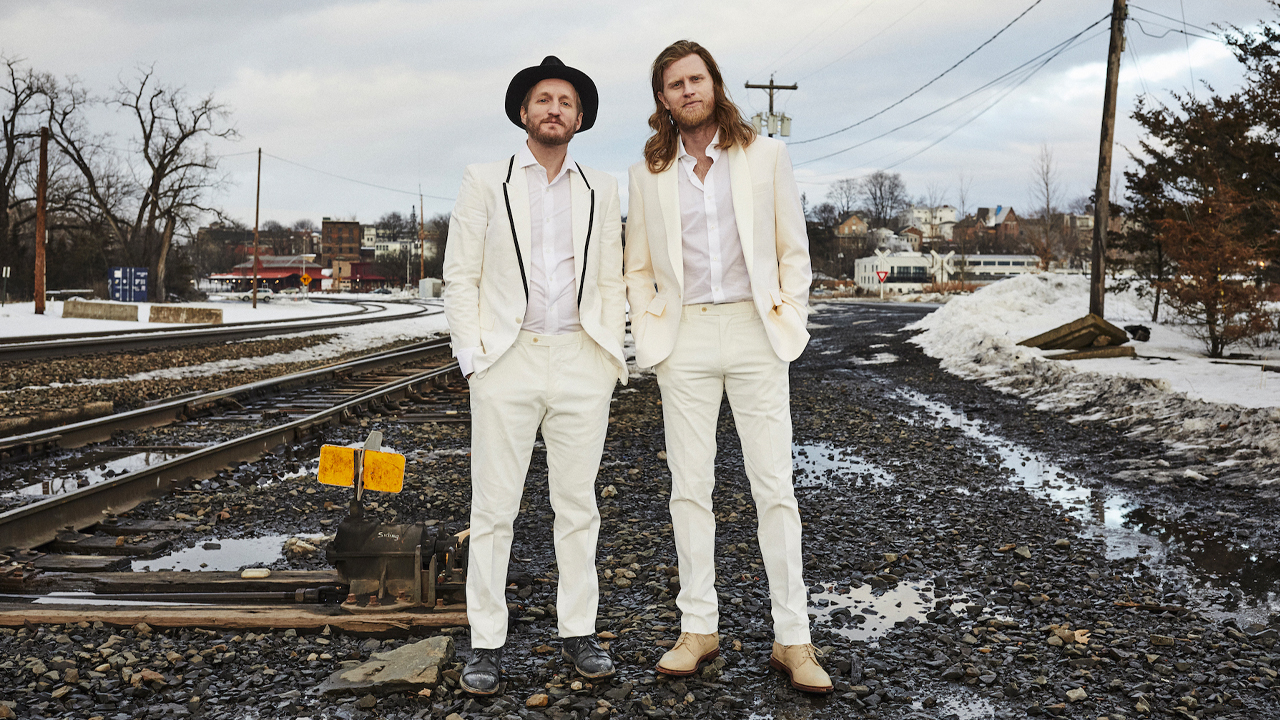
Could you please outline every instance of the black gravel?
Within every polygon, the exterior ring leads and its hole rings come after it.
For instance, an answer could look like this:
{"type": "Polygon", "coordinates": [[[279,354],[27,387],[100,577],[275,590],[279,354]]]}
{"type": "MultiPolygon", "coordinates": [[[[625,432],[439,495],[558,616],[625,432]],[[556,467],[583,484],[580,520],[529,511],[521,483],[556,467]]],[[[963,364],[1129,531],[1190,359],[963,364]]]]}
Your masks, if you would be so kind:
{"type": "MultiPolygon", "coordinates": [[[[598,627],[620,664],[617,678],[593,683],[576,677],[559,657],[554,618],[555,577],[544,453],[535,452],[515,541],[513,567],[533,580],[509,590],[512,618],[505,695],[477,701],[460,693],[454,672],[431,696],[320,698],[313,688],[342,664],[412,639],[327,635],[114,629],[86,623],[0,632],[0,700],[21,717],[137,717],[190,714],[207,717],[465,717],[956,718],[1041,716],[1079,718],[1195,717],[1278,718],[1276,624],[1266,600],[1275,589],[1273,501],[1210,474],[1168,472],[1211,464],[1212,458],[1129,439],[1105,423],[1079,424],[947,374],[911,344],[901,328],[927,308],[831,302],[815,318],[814,343],[791,370],[798,476],[814,637],[837,684],[833,696],[816,699],[793,691],[766,665],[772,637],[750,492],[727,403],[722,409],[716,498],[723,657],[682,683],[653,673],[653,664],[678,633],[676,561],[666,503],[670,479],[664,460],[658,388],[651,374],[617,392],[600,478],[602,594],[598,627]],[[936,418],[912,393],[923,395],[1013,445],[997,447],[936,418]],[[1028,472],[1048,462],[1053,466],[1038,483],[1079,488],[1082,504],[1062,504],[1022,485],[1028,472]],[[1123,499],[1128,519],[1107,524],[1106,506],[1123,499]],[[1148,483],[1154,467],[1173,482],[1148,483]],[[544,707],[525,707],[536,694],[548,696],[544,707]]],[[[197,518],[201,529],[178,540],[186,547],[224,538],[330,532],[345,512],[346,490],[317,485],[306,476],[317,450],[312,446],[280,449],[262,462],[233,468],[187,492],[139,507],[134,516],[197,518]]],[[[350,444],[374,428],[385,432],[384,444],[410,457],[405,493],[375,498],[387,521],[432,520],[458,529],[466,522],[469,466],[466,424],[397,424],[393,418],[368,417],[362,426],[334,429],[323,442],[350,444]]],[[[320,553],[261,559],[278,567],[322,567],[320,553]]],[[[199,428],[153,430],[154,444],[178,443],[199,428]]],[[[468,652],[466,628],[451,628],[462,657],[468,652]]]]}

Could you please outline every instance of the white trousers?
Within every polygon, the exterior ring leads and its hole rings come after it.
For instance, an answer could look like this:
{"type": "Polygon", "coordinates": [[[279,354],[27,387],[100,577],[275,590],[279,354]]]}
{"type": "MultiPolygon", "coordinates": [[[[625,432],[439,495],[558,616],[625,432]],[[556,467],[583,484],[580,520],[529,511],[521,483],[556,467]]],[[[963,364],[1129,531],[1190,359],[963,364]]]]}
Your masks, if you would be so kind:
{"type": "Polygon", "coordinates": [[[678,557],[681,588],[676,602],[682,612],[681,631],[704,634],[718,631],[718,607],[715,586],[715,518],[712,507],[717,423],[722,395],[727,393],[742,447],[746,470],[758,516],[757,535],[769,584],[775,640],[786,646],[811,642],[807,606],[807,590],[802,577],[801,524],[792,484],[792,428],[789,405],[788,363],[778,358],[769,342],[762,322],[751,302],[684,306],[676,343],[670,356],[656,367],[662,398],[668,463],[672,474],[670,508],[678,557]]]}
{"type": "Polygon", "coordinates": [[[572,637],[594,633],[598,604],[598,590],[595,560],[600,518],[595,499],[595,483],[608,424],[609,405],[618,372],[606,352],[583,332],[558,335],[541,335],[521,331],[515,344],[489,368],[472,376],[469,389],[472,419],[472,496],[467,591],[467,609],[474,649],[504,646],[509,625],[505,589],[512,538],[537,431],[541,427],[547,455],[550,501],[555,514],[553,533],[559,576],[557,606],[559,636],[572,637]]]}

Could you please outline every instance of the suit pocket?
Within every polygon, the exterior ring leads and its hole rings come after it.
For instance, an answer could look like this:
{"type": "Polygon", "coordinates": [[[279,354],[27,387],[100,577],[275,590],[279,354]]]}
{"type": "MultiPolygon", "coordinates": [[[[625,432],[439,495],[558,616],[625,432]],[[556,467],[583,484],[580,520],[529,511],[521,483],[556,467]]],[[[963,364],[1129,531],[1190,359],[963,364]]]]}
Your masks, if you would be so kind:
{"type": "Polygon", "coordinates": [[[480,315],[480,325],[481,329],[487,331],[492,330],[496,322],[496,317],[488,313],[482,312],[480,315]]]}
{"type": "Polygon", "coordinates": [[[655,316],[661,316],[665,309],[666,301],[664,298],[656,297],[647,305],[645,312],[655,316]]]}

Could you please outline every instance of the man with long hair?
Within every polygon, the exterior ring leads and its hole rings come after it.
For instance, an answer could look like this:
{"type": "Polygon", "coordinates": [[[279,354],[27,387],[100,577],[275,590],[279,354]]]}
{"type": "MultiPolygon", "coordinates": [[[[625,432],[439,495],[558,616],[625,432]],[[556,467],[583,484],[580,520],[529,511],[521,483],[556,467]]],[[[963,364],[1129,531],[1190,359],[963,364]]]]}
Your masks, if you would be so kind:
{"type": "Polygon", "coordinates": [[[812,273],[801,201],[784,144],[758,135],[729,98],[718,66],[706,48],[687,39],[665,48],[653,63],[651,81],[657,109],[648,121],[654,133],[645,145],[644,160],[630,169],[626,280],[638,366],[655,366],[662,397],[667,457],[672,476],[670,507],[679,563],[681,633],[674,647],[661,658],[657,671],[676,676],[693,675],[700,664],[719,655],[717,595],[715,589],[715,519],[712,509],[717,422],[722,394],[728,393],[758,514],[758,537],[769,582],[775,640],[769,664],[785,673],[795,689],[825,694],[833,688],[811,645],[806,588],[802,577],[801,522],[793,490],[788,367],[807,345],[808,294],[812,273]]]}
{"type": "Polygon", "coordinates": [[[598,107],[597,88],[587,75],[550,55],[539,65],[523,69],[510,81],[505,100],[506,115],[527,136],[511,156],[498,162],[468,166],[450,221],[444,264],[444,304],[455,356],[470,385],[472,424],[472,500],[466,597],[473,653],[460,675],[462,689],[477,695],[497,694],[502,680],[501,654],[509,628],[505,589],[513,530],[538,429],[545,440],[555,551],[559,573],[557,619],[564,652],[580,674],[594,679],[614,674],[614,663],[595,637],[599,594],[595,560],[600,521],[594,487],[607,429],[610,402],[615,384],[628,378],[621,344],[625,331],[625,287],[622,276],[620,205],[616,179],[575,163],[568,153],[569,140],[594,124],[598,107]]]}

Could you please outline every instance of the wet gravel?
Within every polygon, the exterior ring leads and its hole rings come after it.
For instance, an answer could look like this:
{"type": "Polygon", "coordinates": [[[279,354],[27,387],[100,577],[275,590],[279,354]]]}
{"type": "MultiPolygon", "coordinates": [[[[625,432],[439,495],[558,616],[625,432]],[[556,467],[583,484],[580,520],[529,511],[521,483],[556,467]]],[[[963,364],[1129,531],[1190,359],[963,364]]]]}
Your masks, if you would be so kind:
{"type": "MultiPolygon", "coordinates": [[[[1212,456],[1129,439],[1106,423],[1078,424],[942,372],[899,329],[928,309],[832,302],[815,316],[814,343],[791,371],[799,488],[814,636],[837,688],[827,699],[795,693],[766,665],[772,637],[753,506],[727,404],[722,408],[716,498],[723,656],[697,675],[679,682],[653,673],[653,665],[678,634],[676,559],[665,499],[669,490],[657,384],[648,375],[617,391],[599,482],[601,601],[598,628],[620,664],[616,679],[585,682],[561,661],[555,633],[555,575],[544,453],[536,450],[515,538],[513,568],[533,580],[508,590],[513,620],[507,648],[505,695],[479,701],[460,694],[454,673],[430,696],[320,698],[313,689],[343,663],[413,639],[320,635],[114,629],[86,623],[0,632],[0,705],[20,717],[450,717],[590,718],[621,717],[777,718],[1186,717],[1279,717],[1277,627],[1268,604],[1276,586],[1274,501],[1212,474],[1212,456]],[[964,423],[976,423],[1008,446],[987,442],[964,423]],[[1024,487],[1029,467],[1043,471],[1037,488],[1024,487]],[[1107,518],[1120,498],[1125,518],[1107,518]]],[[[348,492],[311,481],[319,438],[311,445],[286,449],[134,511],[140,517],[195,519],[200,529],[177,540],[186,547],[229,538],[329,534],[344,515],[348,492]]],[[[363,425],[331,430],[322,441],[346,445],[379,428],[386,446],[410,456],[405,493],[377,497],[375,511],[391,522],[435,521],[460,530],[467,516],[469,435],[465,424],[403,424],[371,415],[363,425]]],[[[196,441],[200,427],[175,427],[139,433],[139,439],[157,445],[196,441]]],[[[320,552],[256,558],[276,568],[323,568],[320,552]]],[[[469,651],[466,628],[450,628],[462,657],[469,651]]]]}

